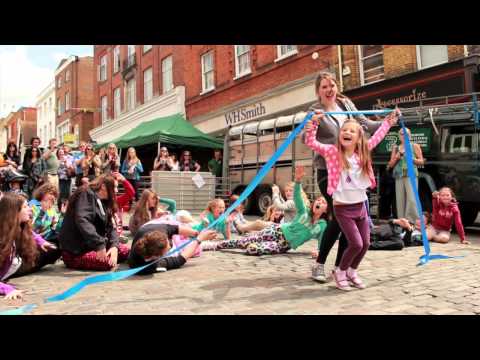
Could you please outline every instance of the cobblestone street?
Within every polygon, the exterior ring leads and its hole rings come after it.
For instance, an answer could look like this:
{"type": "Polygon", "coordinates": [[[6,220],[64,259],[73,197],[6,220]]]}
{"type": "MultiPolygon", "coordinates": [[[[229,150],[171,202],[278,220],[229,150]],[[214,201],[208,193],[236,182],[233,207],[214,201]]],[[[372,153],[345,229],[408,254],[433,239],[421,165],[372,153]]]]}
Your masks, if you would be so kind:
{"type": "MultiPolygon", "coordinates": [[[[254,257],[244,255],[240,250],[229,250],[204,252],[200,258],[193,259],[181,269],[144,277],[136,276],[125,280],[90,286],[68,300],[39,306],[30,314],[435,314],[480,314],[480,229],[471,227],[467,232],[471,245],[460,245],[457,236],[447,245],[432,244],[432,254],[442,254],[456,256],[465,255],[463,258],[431,261],[425,266],[417,267],[418,259],[423,253],[423,247],[406,248],[401,251],[369,251],[360,268],[360,273],[368,285],[367,289],[344,293],[334,288],[333,283],[319,284],[309,279],[312,260],[310,254],[316,243],[310,242],[296,250],[283,255],[254,257]]],[[[49,266],[39,273],[11,280],[20,289],[27,290],[24,302],[8,303],[3,299],[0,303],[0,311],[31,303],[41,304],[44,298],[61,292],[92,273],[65,269],[63,263],[59,262],[54,266],[49,266]]],[[[333,265],[334,256],[330,255],[327,264],[328,272],[333,265]]]]}

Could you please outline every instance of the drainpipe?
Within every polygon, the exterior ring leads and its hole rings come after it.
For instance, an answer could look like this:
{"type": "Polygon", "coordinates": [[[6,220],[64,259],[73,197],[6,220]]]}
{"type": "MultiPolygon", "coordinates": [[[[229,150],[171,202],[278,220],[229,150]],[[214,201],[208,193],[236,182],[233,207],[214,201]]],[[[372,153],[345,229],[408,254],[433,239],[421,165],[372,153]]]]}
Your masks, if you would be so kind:
{"type": "Polygon", "coordinates": [[[339,78],[340,92],[343,92],[343,74],[342,76],[343,68],[343,64],[341,50],[341,45],[337,45],[338,62],[339,74],[339,78]]]}

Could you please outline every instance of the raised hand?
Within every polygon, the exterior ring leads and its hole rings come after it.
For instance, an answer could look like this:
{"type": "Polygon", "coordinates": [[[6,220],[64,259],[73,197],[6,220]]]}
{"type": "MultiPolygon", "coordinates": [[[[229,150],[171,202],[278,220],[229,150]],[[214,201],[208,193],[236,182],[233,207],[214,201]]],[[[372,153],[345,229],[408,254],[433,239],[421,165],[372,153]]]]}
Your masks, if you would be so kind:
{"type": "Polygon", "coordinates": [[[305,174],[305,171],[304,166],[300,165],[297,165],[295,169],[295,181],[300,183],[305,174]]]}

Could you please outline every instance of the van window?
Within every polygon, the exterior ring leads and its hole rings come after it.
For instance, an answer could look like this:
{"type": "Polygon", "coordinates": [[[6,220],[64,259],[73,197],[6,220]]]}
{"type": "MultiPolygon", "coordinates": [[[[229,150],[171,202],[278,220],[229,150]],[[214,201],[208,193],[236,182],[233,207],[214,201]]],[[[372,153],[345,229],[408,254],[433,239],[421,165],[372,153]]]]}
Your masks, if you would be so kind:
{"type": "Polygon", "coordinates": [[[442,133],[444,137],[442,144],[442,152],[455,154],[462,153],[472,153],[478,151],[478,135],[475,131],[473,126],[454,126],[444,130],[442,133]]]}

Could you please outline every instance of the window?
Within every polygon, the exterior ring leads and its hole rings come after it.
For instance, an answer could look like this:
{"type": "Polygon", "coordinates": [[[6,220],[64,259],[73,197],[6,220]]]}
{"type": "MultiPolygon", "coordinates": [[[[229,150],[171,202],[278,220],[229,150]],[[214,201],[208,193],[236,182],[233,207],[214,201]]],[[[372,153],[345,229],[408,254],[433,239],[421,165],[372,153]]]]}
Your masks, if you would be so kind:
{"type": "Polygon", "coordinates": [[[65,82],[69,82],[70,78],[70,70],[66,70],[65,77],[65,82]]]}
{"type": "Polygon", "coordinates": [[[282,59],[289,56],[296,54],[297,54],[297,46],[295,45],[278,45],[277,48],[277,53],[278,59],[282,59]]]}
{"type": "Polygon", "coordinates": [[[49,139],[45,142],[48,143],[48,140],[54,137],[53,130],[54,132],[54,127],[52,126],[52,122],[51,122],[47,125],[49,125],[49,139]]]}
{"type": "Polygon", "coordinates": [[[64,142],[64,135],[69,133],[70,127],[69,120],[68,120],[61,124],[62,125],[57,126],[57,138],[59,141],[60,142],[64,142]]]}
{"type": "Polygon", "coordinates": [[[469,125],[467,126],[457,126],[447,127],[442,129],[442,152],[445,153],[457,154],[462,153],[477,153],[479,144],[479,135],[475,133],[474,125],[469,125]]]}
{"type": "Polygon", "coordinates": [[[62,84],[62,78],[60,75],[57,79],[57,88],[61,88],[62,84]]]}
{"type": "Polygon", "coordinates": [[[240,77],[244,75],[248,74],[251,72],[250,65],[250,46],[248,45],[235,45],[235,61],[236,73],[236,77],[240,77]]]}
{"type": "Polygon", "coordinates": [[[105,81],[107,78],[107,55],[105,55],[101,57],[100,66],[100,76],[99,80],[101,81],[105,81]]]}
{"type": "Polygon", "coordinates": [[[145,53],[150,50],[152,49],[152,45],[143,45],[143,52],[145,53]]]}
{"type": "Polygon", "coordinates": [[[134,65],[135,63],[135,45],[128,45],[127,52],[127,65],[130,66],[134,65]]]}
{"type": "Polygon", "coordinates": [[[384,79],[384,73],[383,50],[383,45],[359,45],[360,61],[360,76],[362,85],[363,85],[379,81],[384,79]]]}
{"type": "Polygon", "coordinates": [[[44,125],[43,140],[41,137],[42,144],[48,144],[48,140],[47,125],[44,125]]]}
{"type": "Polygon", "coordinates": [[[448,62],[448,50],[447,45],[417,45],[417,59],[418,69],[425,68],[437,65],[443,63],[448,62]]]}
{"type": "Polygon", "coordinates": [[[168,56],[162,60],[162,90],[164,94],[172,89],[173,89],[173,81],[172,60],[172,56],[168,56]]]}
{"type": "Polygon", "coordinates": [[[79,126],[78,124],[74,126],[75,143],[75,146],[78,146],[80,137],[80,133],[79,126]]]}
{"type": "Polygon", "coordinates": [[[48,111],[51,111],[52,109],[52,99],[50,96],[49,100],[48,111]]]}
{"type": "Polygon", "coordinates": [[[62,113],[62,104],[60,98],[57,98],[57,116],[60,116],[62,113]]]}
{"type": "Polygon", "coordinates": [[[153,79],[152,74],[153,74],[152,67],[149,67],[148,69],[144,71],[144,101],[145,103],[149,101],[153,98],[153,82],[152,84],[153,79]]]}
{"type": "Polygon", "coordinates": [[[119,116],[121,112],[121,108],[120,87],[119,87],[114,90],[114,116],[115,118],[119,116]]]}
{"type": "Polygon", "coordinates": [[[113,72],[116,73],[120,70],[120,46],[116,45],[113,51],[113,72]]]}
{"type": "Polygon", "coordinates": [[[70,95],[68,91],[65,95],[65,111],[68,111],[70,108],[70,95]]]}
{"type": "Polygon", "coordinates": [[[214,69],[213,56],[214,54],[212,50],[202,55],[201,59],[202,73],[202,92],[205,92],[214,89],[214,69]]]}
{"type": "Polygon", "coordinates": [[[101,117],[102,123],[105,123],[107,121],[108,117],[108,101],[107,96],[103,96],[102,98],[101,96],[101,117]]]}
{"type": "Polygon", "coordinates": [[[132,79],[127,82],[126,90],[126,94],[125,99],[126,97],[126,107],[127,111],[131,110],[135,108],[135,83],[135,79],[132,79]]]}

